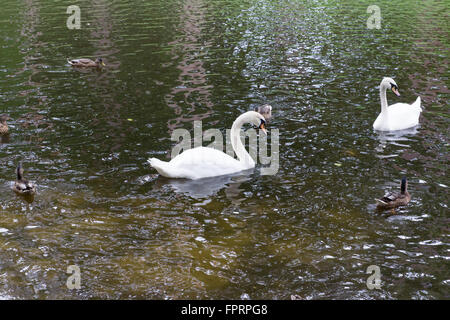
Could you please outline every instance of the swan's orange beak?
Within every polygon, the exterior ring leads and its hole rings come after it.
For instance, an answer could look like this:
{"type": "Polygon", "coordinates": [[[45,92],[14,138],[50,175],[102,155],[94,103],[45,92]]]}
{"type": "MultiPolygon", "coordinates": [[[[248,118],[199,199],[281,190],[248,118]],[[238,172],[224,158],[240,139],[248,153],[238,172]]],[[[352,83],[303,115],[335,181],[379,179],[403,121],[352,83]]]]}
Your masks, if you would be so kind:
{"type": "Polygon", "coordinates": [[[261,129],[267,136],[267,131],[266,131],[264,122],[261,122],[260,127],[259,125],[259,129],[261,129]]]}
{"type": "Polygon", "coordinates": [[[393,93],[397,95],[398,96],[400,96],[400,94],[397,87],[393,86],[392,89],[393,93]]]}

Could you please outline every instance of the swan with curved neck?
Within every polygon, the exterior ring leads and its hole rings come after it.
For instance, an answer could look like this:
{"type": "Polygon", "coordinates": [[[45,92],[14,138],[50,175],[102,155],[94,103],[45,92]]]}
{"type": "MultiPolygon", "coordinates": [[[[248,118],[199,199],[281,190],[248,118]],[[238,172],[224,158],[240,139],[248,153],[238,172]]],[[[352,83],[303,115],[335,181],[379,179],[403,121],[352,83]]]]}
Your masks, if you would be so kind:
{"type": "Polygon", "coordinates": [[[396,82],[392,78],[384,77],[380,85],[381,112],[373,124],[373,129],[381,131],[389,131],[402,130],[416,126],[419,122],[419,117],[422,110],[420,97],[419,96],[413,104],[399,103],[389,106],[387,102],[386,93],[387,89],[391,90],[395,95],[400,96],[396,82]]]}
{"type": "Polygon", "coordinates": [[[163,176],[171,178],[177,178],[198,179],[235,173],[241,171],[250,169],[255,167],[255,163],[245,148],[240,138],[241,127],[246,123],[252,124],[258,127],[266,134],[265,125],[265,118],[257,112],[253,111],[248,111],[237,118],[234,122],[231,129],[231,142],[233,149],[239,160],[237,160],[223,152],[212,148],[204,147],[199,147],[187,150],[178,155],[169,162],[162,161],[153,157],[147,161],[163,176]]]}

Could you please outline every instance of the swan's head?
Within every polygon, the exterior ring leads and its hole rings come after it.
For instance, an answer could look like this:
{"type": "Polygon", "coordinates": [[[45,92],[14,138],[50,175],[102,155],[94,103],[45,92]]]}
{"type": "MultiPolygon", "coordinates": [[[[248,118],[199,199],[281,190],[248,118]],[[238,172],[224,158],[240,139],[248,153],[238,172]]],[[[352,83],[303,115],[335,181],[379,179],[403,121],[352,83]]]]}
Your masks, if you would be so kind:
{"type": "Polygon", "coordinates": [[[265,128],[266,122],[264,116],[259,113],[255,111],[249,111],[243,114],[242,114],[234,121],[232,129],[232,133],[234,127],[240,128],[244,123],[248,123],[260,129],[266,134],[267,134],[267,132],[265,128]]]}
{"type": "Polygon", "coordinates": [[[386,90],[388,89],[392,90],[392,92],[398,96],[400,96],[400,94],[398,90],[398,87],[396,83],[393,79],[389,77],[385,77],[382,81],[380,87],[386,90]]]}
{"type": "Polygon", "coordinates": [[[264,116],[259,113],[254,111],[249,111],[251,112],[251,116],[250,120],[251,124],[255,125],[257,127],[267,135],[267,132],[265,128],[266,124],[266,121],[264,116]]]}

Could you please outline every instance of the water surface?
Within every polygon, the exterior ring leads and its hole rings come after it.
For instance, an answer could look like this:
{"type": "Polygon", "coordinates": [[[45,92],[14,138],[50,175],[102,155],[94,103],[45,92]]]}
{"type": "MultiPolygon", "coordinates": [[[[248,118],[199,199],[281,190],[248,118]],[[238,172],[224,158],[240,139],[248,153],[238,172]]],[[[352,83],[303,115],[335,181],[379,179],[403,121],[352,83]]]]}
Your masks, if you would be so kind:
{"type": "Polygon", "coordinates": [[[307,299],[449,299],[449,109],[449,1],[378,1],[382,14],[381,29],[367,29],[369,1],[209,1],[205,0],[139,1],[79,1],[82,21],[81,30],[66,29],[68,1],[4,0],[0,14],[0,113],[10,114],[11,135],[0,144],[0,297],[12,299],[289,299],[292,293],[307,299]],[[224,132],[240,114],[266,102],[274,107],[269,129],[280,129],[279,172],[273,176],[261,176],[259,165],[254,171],[197,183],[161,178],[145,161],[150,157],[168,160],[174,143],[169,139],[174,129],[183,128],[193,132],[193,120],[202,120],[203,131],[214,127],[224,132]],[[374,132],[371,126],[380,111],[378,84],[385,75],[395,78],[402,95],[398,98],[388,92],[388,103],[413,102],[420,94],[424,108],[418,128],[390,134],[374,132]],[[375,198],[398,188],[402,175],[408,176],[412,202],[394,214],[375,212],[375,198]],[[17,162],[22,161],[28,178],[38,184],[38,194],[30,204],[9,190],[17,162]],[[108,65],[104,70],[78,71],[67,65],[67,57],[103,57],[108,65]],[[372,264],[381,267],[381,290],[368,290],[366,269],[372,264]],[[81,270],[81,290],[69,290],[66,285],[68,265],[78,265],[81,270]]]}

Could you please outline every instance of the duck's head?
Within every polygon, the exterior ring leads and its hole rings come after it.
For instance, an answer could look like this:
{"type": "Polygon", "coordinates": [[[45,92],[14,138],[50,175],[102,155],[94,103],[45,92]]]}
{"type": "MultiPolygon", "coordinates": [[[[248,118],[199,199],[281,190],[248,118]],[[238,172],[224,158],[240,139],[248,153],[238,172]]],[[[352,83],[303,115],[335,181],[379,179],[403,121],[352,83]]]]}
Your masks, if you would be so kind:
{"type": "Polygon", "coordinates": [[[102,58],[97,58],[95,61],[97,65],[105,66],[105,63],[104,63],[102,58]]]}
{"type": "Polygon", "coordinates": [[[95,61],[98,65],[105,66],[107,65],[104,63],[102,58],[98,58],[96,59],[95,60],[95,61]]]}
{"type": "Polygon", "coordinates": [[[392,78],[388,77],[384,77],[380,85],[381,88],[386,90],[389,89],[395,94],[398,96],[400,96],[400,94],[398,90],[398,87],[396,83],[392,78]]]}
{"type": "Polygon", "coordinates": [[[6,121],[10,119],[8,115],[1,115],[0,118],[0,123],[4,125],[6,125],[6,121]]]}

